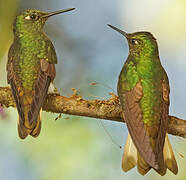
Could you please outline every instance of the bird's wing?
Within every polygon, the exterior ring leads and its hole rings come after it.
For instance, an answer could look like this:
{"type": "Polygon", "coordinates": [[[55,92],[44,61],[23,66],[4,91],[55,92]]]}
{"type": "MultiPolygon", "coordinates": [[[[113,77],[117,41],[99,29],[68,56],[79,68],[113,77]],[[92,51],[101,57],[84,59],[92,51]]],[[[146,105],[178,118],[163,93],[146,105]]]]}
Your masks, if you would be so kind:
{"type": "Polygon", "coordinates": [[[14,59],[18,58],[18,54],[16,54],[16,47],[13,43],[9,50],[8,57],[7,68],[6,66],[7,74],[7,81],[9,85],[10,83],[11,87],[12,93],[14,97],[16,104],[17,109],[20,117],[23,119],[24,119],[24,116],[22,106],[23,108],[21,101],[19,93],[20,93],[20,87],[21,85],[18,79],[16,78],[14,70],[14,59]]]}
{"type": "Polygon", "coordinates": [[[147,133],[146,128],[144,124],[142,119],[143,117],[139,102],[143,96],[143,89],[141,83],[142,82],[138,82],[132,90],[119,93],[119,97],[125,116],[125,118],[129,132],[135,145],[137,149],[140,154],[148,164],[156,169],[157,167],[155,154],[152,149],[149,137],[147,133]]]}
{"type": "Polygon", "coordinates": [[[44,102],[47,95],[49,86],[52,81],[54,80],[56,73],[55,69],[55,65],[54,64],[50,64],[47,60],[43,59],[41,59],[40,62],[40,69],[39,71],[37,81],[36,79],[35,84],[33,90],[33,96],[32,101],[30,105],[30,109],[28,113],[28,117],[30,124],[37,125],[33,122],[37,121],[37,118],[39,114],[41,108],[44,102]]]}
{"type": "Polygon", "coordinates": [[[57,59],[55,50],[50,40],[47,40],[46,43],[46,57],[48,58],[41,58],[40,61],[40,68],[39,66],[38,76],[34,84],[32,96],[32,101],[30,105],[30,109],[28,113],[28,119],[30,123],[32,126],[36,126],[37,122],[37,118],[39,114],[41,108],[44,102],[47,95],[49,86],[50,84],[54,79],[56,75],[55,64],[57,63],[57,59]]]}
{"type": "Polygon", "coordinates": [[[162,111],[160,119],[160,123],[158,131],[159,132],[157,138],[156,143],[157,141],[154,151],[157,153],[158,157],[157,161],[158,161],[160,167],[158,171],[157,172],[161,174],[161,170],[162,171],[162,175],[164,175],[166,171],[166,167],[170,168],[169,167],[165,165],[166,161],[162,161],[162,159],[164,159],[163,151],[165,142],[166,134],[168,125],[169,117],[169,95],[170,91],[168,78],[166,73],[164,70],[164,73],[162,83],[162,96],[163,98],[161,107],[162,109],[162,111]]]}
{"type": "Polygon", "coordinates": [[[15,51],[14,44],[12,44],[9,50],[8,55],[8,60],[6,68],[7,72],[7,82],[10,83],[10,81],[13,77],[13,72],[12,69],[13,71],[12,64],[13,60],[15,57],[14,58],[15,54],[15,51]]]}
{"type": "MultiPolygon", "coordinates": [[[[174,156],[174,154],[170,143],[168,137],[167,132],[165,136],[164,151],[164,157],[167,168],[175,174],[179,173],[178,172],[178,168],[176,160],[174,156]]],[[[170,91],[168,78],[166,72],[164,72],[164,77],[162,85],[163,89],[163,96],[164,104],[163,102],[164,110],[164,114],[168,111],[169,103],[169,95],[170,91]]],[[[169,117],[165,116],[165,114],[163,119],[166,126],[166,130],[167,128],[169,119],[168,118],[169,117]]]]}
{"type": "Polygon", "coordinates": [[[44,58],[40,60],[40,68],[38,73],[38,77],[35,83],[33,90],[33,98],[30,106],[30,110],[28,113],[28,118],[31,125],[32,123],[35,127],[36,126],[37,118],[39,114],[41,108],[44,102],[47,95],[50,84],[54,79],[56,75],[55,64],[57,64],[57,59],[55,50],[53,45],[50,40],[47,40],[46,43],[47,58],[45,60],[44,58]]]}
{"type": "Polygon", "coordinates": [[[167,127],[169,119],[169,95],[170,91],[169,87],[168,78],[166,74],[163,77],[162,86],[163,98],[162,107],[162,111],[160,123],[158,136],[157,139],[156,152],[158,153],[163,151],[164,145],[167,129],[167,127]]]}

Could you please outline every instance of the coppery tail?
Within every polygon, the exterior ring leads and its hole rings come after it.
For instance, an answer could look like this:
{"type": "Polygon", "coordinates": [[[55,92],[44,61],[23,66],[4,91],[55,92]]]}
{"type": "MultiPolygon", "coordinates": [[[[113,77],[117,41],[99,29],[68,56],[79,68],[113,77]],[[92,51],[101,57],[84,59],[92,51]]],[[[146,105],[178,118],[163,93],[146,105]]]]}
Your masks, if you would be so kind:
{"type": "Polygon", "coordinates": [[[18,132],[19,136],[21,139],[25,139],[28,135],[29,134],[27,130],[23,124],[22,124],[19,116],[18,123],[18,132]]]}
{"type": "Polygon", "coordinates": [[[24,139],[29,135],[33,136],[31,137],[36,137],[40,134],[41,126],[41,113],[42,109],[40,112],[40,115],[38,117],[31,125],[27,122],[29,120],[25,119],[26,120],[22,121],[19,116],[18,125],[18,131],[19,137],[22,139],[24,139]]]}
{"type": "Polygon", "coordinates": [[[172,149],[172,147],[169,140],[168,136],[166,133],[165,143],[163,152],[164,156],[164,160],[168,169],[176,175],[178,172],[178,168],[177,163],[175,158],[174,153],[172,149]]]}
{"type": "MultiPolygon", "coordinates": [[[[137,151],[135,146],[131,138],[130,134],[128,134],[128,137],[125,146],[125,148],[122,161],[122,168],[125,173],[137,165],[138,172],[142,175],[145,175],[152,167],[145,162],[144,160],[137,151]]],[[[159,161],[158,165],[158,169],[154,168],[155,171],[162,176],[166,174],[166,172],[167,168],[175,174],[177,174],[178,170],[177,164],[176,162],[172,148],[168,138],[168,135],[166,135],[164,149],[163,148],[162,158],[161,160],[157,160],[159,161]]],[[[159,157],[161,157],[160,155],[159,157]]]]}
{"type": "Polygon", "coordinates": [[[138,171],[141,175],[145,175],[151,168],[148,164],[149,163],[146,163],[144,159],[140,156],[139,152],[137,152],[137,167],[138,171]]]}
{"type": "Polygon", "coordinates": [[[40,116],[38,116],[36,126],[35,127],[30,133],[31,136],[36,137],[40,134],[41,128],[41,121],[40,116]]]}

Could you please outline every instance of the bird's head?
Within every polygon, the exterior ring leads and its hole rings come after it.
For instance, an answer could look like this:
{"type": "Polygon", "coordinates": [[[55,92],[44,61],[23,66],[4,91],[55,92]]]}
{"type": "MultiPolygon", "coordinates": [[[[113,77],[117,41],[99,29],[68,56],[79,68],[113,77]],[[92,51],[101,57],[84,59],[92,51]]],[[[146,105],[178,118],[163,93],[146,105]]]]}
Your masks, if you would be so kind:
{"type": "Polygon", "coordinates": [[[70,9],[61,10],[48,13],[33,9],[28,9],[24,11],[15,17],[14,25],[13,29],[15,34],[19,34],[33,32],[41,32],[43,29],[43,27],[48,18],[54,15],[55,15],[66,12],[76,9],[74,8],[68,8],[70,9]]]}
{"type": "Polygon", "coordinates": [[[129,50],[130,54],[136,57],[139,56],[149,56],[158,54],[158,49],[157,42],[153,35],[149,32],[143,31],[132,33],[127,33],[111,25],[108,25],[108,26],[122,34],[124,36],[125,36],[128,41],[129,46],[129,50]]]}

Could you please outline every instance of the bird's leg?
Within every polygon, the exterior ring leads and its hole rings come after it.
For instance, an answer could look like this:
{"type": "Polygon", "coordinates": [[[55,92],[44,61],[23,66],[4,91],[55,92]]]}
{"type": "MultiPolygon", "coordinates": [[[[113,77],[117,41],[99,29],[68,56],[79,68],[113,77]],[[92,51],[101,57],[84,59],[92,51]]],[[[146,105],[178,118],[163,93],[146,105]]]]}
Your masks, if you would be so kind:
{"type": "Polygon", "coordinates": [[[57,88],[54,86],[53,82],[51,82],[48,89],[48,94],[57,96],[60,95],[60,94],[57,88]]]}

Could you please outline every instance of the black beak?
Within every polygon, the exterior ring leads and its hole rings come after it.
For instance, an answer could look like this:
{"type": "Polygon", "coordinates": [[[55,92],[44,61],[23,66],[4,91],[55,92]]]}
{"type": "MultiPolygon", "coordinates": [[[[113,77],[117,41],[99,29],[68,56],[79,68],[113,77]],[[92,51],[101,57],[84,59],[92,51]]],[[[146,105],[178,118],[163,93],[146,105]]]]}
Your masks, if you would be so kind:
{"type": "Polygon", "coordinates": [[[127,38],[128,38],[128,34],[125,32],[109,24],[108,25],[108,26],[115,30],[123,35],[127,38]]]}
{"type": "Polygon", "coordinates": [[[46,18],[59,14],[63,13],[74,10],[76,8],[70,8],[62,10],[61,10],[48,13],[45,15],[41,17],[45,18],[46,16],[46,18]]]}

